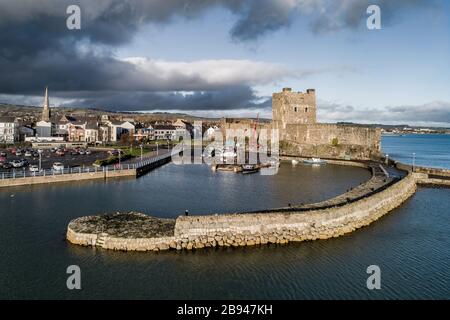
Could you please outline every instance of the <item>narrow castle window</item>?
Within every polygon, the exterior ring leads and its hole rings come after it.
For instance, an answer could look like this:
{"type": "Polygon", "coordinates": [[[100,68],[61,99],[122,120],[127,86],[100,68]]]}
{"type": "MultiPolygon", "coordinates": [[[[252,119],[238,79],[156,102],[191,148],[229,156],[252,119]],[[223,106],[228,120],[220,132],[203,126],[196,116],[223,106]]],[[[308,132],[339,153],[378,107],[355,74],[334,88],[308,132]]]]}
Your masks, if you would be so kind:
{"type": "Polygon", "coordinates": [[[297,112],[297,107],[294,107],[294,112],[297,112]]]}
{"type": "Polygon", "coordinates": [[[308,109],[306,106],[305,110],[305,114],[308,110],[308,109]]]}

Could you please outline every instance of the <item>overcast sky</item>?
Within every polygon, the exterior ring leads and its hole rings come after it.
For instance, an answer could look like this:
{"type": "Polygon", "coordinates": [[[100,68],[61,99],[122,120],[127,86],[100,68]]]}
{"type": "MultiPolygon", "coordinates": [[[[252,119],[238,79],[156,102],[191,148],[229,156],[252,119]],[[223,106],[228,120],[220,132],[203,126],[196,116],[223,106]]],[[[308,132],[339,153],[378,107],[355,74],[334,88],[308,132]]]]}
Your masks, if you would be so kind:
{"type": "Polygon", "coordinates": [[[351,121],[366,123],[405,123],[423,125],[450,125],[450,2],[443,0],[150,0],[0,0],[0,102],[41,105],[45,86],[49,86],[52,106],[91,107],[127,111],[176,111],[209,116],[271,116],[271,94],[287,86],[298,92],[315,87],[318,100],[319,120],[324,122],[351,121]],[[68,30],[66,26],[66,8],[73,3],[81,7],[81,30],[68,30]],[[368,4],[377,4],[381,8],[382,30],[368,30],[366,26],[368,4]]]}

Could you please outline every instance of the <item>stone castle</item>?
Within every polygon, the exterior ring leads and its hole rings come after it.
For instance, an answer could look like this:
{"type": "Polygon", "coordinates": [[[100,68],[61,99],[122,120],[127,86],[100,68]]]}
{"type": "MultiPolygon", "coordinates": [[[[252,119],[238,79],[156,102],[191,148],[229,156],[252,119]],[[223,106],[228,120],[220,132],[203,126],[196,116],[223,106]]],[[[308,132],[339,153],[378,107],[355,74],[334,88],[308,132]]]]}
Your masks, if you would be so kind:
{"type": "Polygon", "coordinates": [[[316,124],[316,98],[314,89],[307,89],[306,93],[294,92],[289,88],[283,88],[282,92],[278,93],[273,93],[272,102],[272,118],[273,122],[278,124],[279,128],[286,129],[286,126],[292,124],[316,124]]]}
{"type": "Polygon", "coordinates": [[[317,123],[317,117],[316,94],[315,89],[308,89],[304,92],[295,92],[290,88],[284,88],[278,93],[273,93],[272,102],[272,122],[261,122],[249,119],[239,119],[223,118],[220,125],[224,133],[228,129],[236,129],[257,128],[258,132],[261,128],[269,129],[273,128],[279,130],[280,154],[294,156],[355,160],[366,160],[378,157],[380,153],[381,130],[378,128],[355,125],[317,123]]]}
{"type": "Polygon", "coordinates": [[[380,146],[381,132],[379,128],[368,127],[353,125],[326,124],[317,122],[316,117],[317,110],[316,103],[316,94],[314,89],[307,89],[305,93],[299,92],[293,92],[291,88],[284,88],[281,93],[273,93],[272,104],[272,128],[279,129],[281,153],[287,155],[344,159],[368,159],[380,155],[380,146]]]}

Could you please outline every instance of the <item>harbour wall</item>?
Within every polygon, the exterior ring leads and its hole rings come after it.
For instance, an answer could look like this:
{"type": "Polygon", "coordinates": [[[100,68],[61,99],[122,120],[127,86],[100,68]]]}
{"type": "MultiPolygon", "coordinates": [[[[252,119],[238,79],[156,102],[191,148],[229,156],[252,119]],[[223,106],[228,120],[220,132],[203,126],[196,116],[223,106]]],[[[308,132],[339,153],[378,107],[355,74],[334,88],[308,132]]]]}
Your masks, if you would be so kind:
{"type": "Polygon", "coordinates": [[[374,128],[350,126],[346,125],[326,124],[288,124],[284,127],[274,121],[274,127],[280,128],[280,145],[282,150],[282,154],[287,155],[305,157],[315,157],[339,159],[368,160],[380,154],[380,143],[381,133],[380,129],[374,128]]]}
{"type": "Polygon", "coordinates": [[[0,178],[0,187],[8,187],[29,185],[54,183],[96,179],[105,179],[123,177],[139,177],[150,171],[171,161],[171,153],[167,153],[162,155],[151,158],[147,158],[140,162],[133,164],[126,164],[116,169],[108,167],[100,168],[88,168],[88,172],[83,172],[81,168],[79,172],[76,173],[71,171],[66,173],[61,173],[42,175],[7,178],[0,178]]]}
{"type": "Polygon", "coordinates": [[[416,173],[409,173],[406,177],[379,192],[357,201],[336,207],[306,211],[275,212],[239,214],[229,214],[198,216],[181,216],[176,219],[174,235],[169,237],[134,239],[113,237],[106,234],[84,234],[73,231],[69,226],[67,232],[68,241],[76,244],[97,246],[107,249],[121,250],[156,251],[170,249],[198,249],[206,247],[227,246],[249,246],[272,243],[282,244],[308,240],[327,239],[344,235],[373,222],[400,205],[416,192],[416,173]]]}
{"type": "MultiPolygon", "coordinates": [[[[327,164],[339,165],[357,167],[367,169],[369,170],[370,168],[367,163],[363,162],[352,161],[346,160],[326,159],[327,164]]],[[[281,157],[280,155],[280,160],[285,161],[297,160],[300,161],[304,160],[308,160],[312,159],[310,157],[306,157],[292,156],[282,155],[281,157]]]]}
{"type": "Polygon", "coordinates": [[[104,179],[120,177],[132,176],[136,176],[136,169],[122,169],[124,170],[109,171],[87,172],[77,173],[63,174],[59,174],[43,176],[28,177],[20,178],[0,179],[0,187],[7,187],[20,186],[40,184],[44,184],[62,182],[76,181],[98,179],[104,179]]]}
{"type": "Polygon", "coordinates": [[[175,249],[177,242],[175,237],[140,238],[124,238],[112,237],[105,233],[98,234],[75,232],[68,226],[66,237],[70,243],[86,246],[97,246],[106,249],[129,251],[152,251],[166,250],[170,248],[175,249]]]}
{"type": "Polygon", "coordinates": [[[441,186],[445,187],[450,186],[450,169],[433,168],[409,165],[398,162],[394,162],[395,165],[398,169],[410,172],[413,172],[416,178],[416,183],[420,185],[437,186],[441,186]]]}
{"type": "Polygon", "coordinates": [[[410,174],[403,179],[384,190],[366,198],[342,206],[303,212],[236,214],[200,216],[194,217],[187,217],[181,216],[177,218],[174,235],[183,242],[193,241],[197,243],[199,238],[210,237],[222,236],[223,240],[231,245],[259,242],[282,243],[294,241],[325,239],[342,235],[353,231],[369,224],[400,205],[416,191],[416,183],[414,174],[410,174]]]}

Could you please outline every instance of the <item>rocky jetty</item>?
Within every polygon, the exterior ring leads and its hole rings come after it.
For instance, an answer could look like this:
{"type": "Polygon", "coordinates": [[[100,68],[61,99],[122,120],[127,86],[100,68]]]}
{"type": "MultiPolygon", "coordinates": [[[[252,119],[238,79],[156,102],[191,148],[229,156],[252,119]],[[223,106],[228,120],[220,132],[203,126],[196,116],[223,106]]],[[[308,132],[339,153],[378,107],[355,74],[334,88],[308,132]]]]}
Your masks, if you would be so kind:
{"type": "Polygon", "coordinates": [[[130,212],[124,213],[118,212],[111,214],[96,215],[83,217],[72,220],[69,224],[69,228],[75,232],[86,234],[107,234],[110,236],[121,238],[148,238],[172,236],[174,235],[175,219],[166,219],[149,216],[142,213],[134,212],[130,212]]]}

